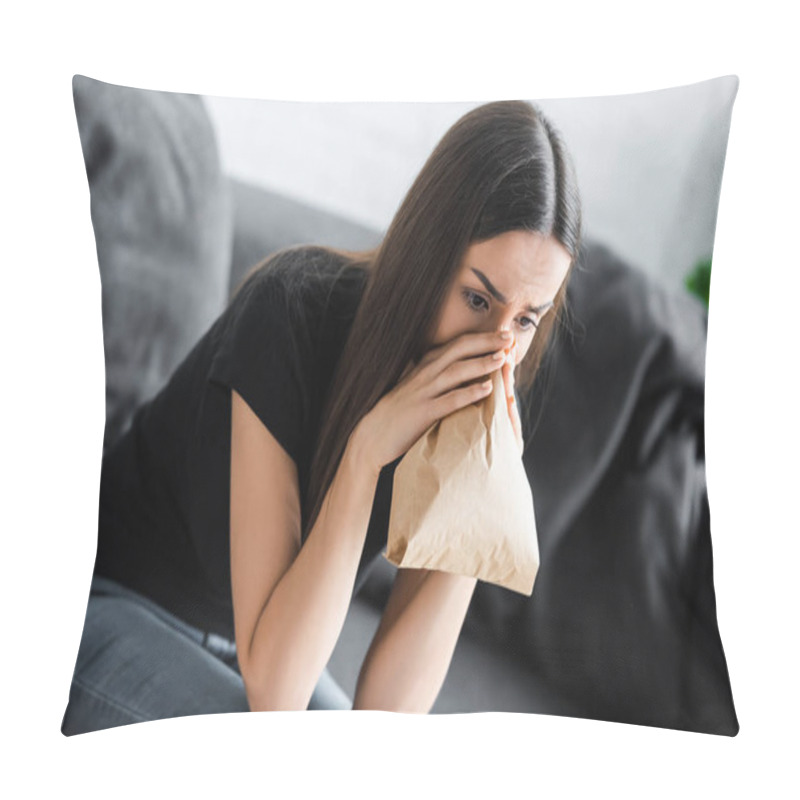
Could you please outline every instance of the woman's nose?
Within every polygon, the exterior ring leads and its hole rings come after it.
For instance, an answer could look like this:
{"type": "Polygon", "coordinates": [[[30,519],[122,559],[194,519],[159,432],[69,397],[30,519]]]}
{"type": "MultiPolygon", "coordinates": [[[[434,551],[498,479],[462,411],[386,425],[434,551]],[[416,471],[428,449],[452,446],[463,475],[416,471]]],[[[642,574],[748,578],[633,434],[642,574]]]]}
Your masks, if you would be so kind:
{"type": "Polygon", "coordinates": [[[512,333],[512,337],[504,349],[507,354],[513,349],[516,344],[516,338],[513,333],[507,328],[501,328],[497,331],[501,333],[505,331],[508,331],[512,333]]]}

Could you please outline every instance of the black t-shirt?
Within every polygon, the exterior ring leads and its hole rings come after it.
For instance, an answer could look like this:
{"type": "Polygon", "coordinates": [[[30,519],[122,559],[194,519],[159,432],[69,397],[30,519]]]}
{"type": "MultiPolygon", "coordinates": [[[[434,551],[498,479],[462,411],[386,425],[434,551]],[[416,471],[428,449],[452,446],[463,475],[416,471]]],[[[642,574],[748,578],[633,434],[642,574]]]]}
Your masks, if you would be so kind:
{"type": "MultiPolygon", "coordinates": [[[[98,549],[95,573],[118,581],[147,596],[186,621],[206,631],[234,639],[229,543],[231,388],[236,390],[297,464],[302,503],[305,499],[311,462],[320,429],[322,406],[364,289],[368,271],[316,246],[288,249],[252,275],[175,371],[161,391],[138,409],[128,430],[102,457],[98,549]]],[[[376,490],[366,541],[357,573],[354,595],[364,582],[368,568],[386,547],[393,474],[399,459],[382,470],[376,490]]]]}

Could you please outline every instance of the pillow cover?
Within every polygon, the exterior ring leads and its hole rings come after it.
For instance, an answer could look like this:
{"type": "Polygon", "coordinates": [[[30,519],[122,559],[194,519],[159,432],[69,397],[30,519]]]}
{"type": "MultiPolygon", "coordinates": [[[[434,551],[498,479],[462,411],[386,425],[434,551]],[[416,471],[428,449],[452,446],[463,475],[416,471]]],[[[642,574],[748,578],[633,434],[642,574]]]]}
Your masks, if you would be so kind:
{"type": "MultiPolygon", "coordinates": [[[[534,496],[541,563],[531,598],[479,581],[450,670],[432,712],[514,710],[614,721],[733,736],[739,729],[716,615],[704,456],[704,370],[707,309],[684,285],[710,257],[729,123],[739,80],[728,76],[696,85],[640,95],[537,102],[564,134],[575,160],[584,203],[584,247],[567,289],[566,325],[557,331],[536,384],[520,401],[526,432],[524,463],[534,496]],[[682,107],[680,142],[658,126],[682,107]],[[627,108],[628,129],[619,125],[619,108],[627,108]],[[506,682],[510,664],[516,679],[511,693],[506,682]]],[[[246,270],[279,247],[312,242],[355,248],[378,244],[401,193],[447,126],[471,106],[464,104],[397,104],[396,113],[426,118],[435,137],[417,140],[405,162],[393,151],[394,174],[373,175],[369,155],[350,153],[358,183],[370,183],[358,208],[352,186],[312,159],[294,192],[276,163],[286,155],[264,136],[267,125],[284,147],[336,136],[329,104],[303,104],[304,128],[282,104],[184,95],[119,87],[75,76],[75,103],[90,188],[102,284],[107,393],[107,442],[120,435],[134,410],[161,387],[186,352],[210,324],[246,270]],[[260,161],[248,177],[243,162],[262,153],[274,176],[266,190],[260,161]],[[347,210],[338,217],[317,207],[318,196],[347,210]],[[249,139],[236,124],[246,116],[249,139]]],[[[352,636],[342,636],[328,667],[351,695],[364,647],[349,647],[352,636]]],[[[377,620],[396,570],[380,559],[357,600],[369,606],[377,620]]],[[[313,156],[333,164],[340,157],[321,141],[313,156]]],[[[369,130],[367,103],[358,122],[369,130]]],[[[356,630],[362,641],[375,629],[356,630]]],[[[296,173],[300,161],[284,158],[296,173]]],[[[345,626],[360,624],[352,614],[345,626]]]]}

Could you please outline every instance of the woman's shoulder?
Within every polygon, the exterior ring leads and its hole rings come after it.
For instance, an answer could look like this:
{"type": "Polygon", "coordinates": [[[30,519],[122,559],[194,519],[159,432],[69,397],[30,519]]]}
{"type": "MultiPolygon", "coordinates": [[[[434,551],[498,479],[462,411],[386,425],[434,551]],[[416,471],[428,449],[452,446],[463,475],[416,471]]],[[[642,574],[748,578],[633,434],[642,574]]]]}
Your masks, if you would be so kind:
{"type": "Polygon", "coordinates": [[[361,300],[369,272],[365,264],[343,253],[317,245],[301,245],[276,252],[255,269],[239,293],[251,297],[254,305],[260,308],[267,306],[280,311],[295,330],[320,332],[329,325],[352,318],[361,300]]]}
{"type": "MultiPolygon", "coordinates": [[[[309,341],[335,335],[335,330],[351,321],[362,298],[368,272],[366,265],[345,254],[317,245],[301,245],[279,250],[254,267],[242,282],[232,298],[226,316],[232,325],[248,325],[257,331],[278,330],[281,336],[291,334],[294,338],[309,341]]],[[[256,334],[251,330],[249,338],[254,338],[256,334]]]]}

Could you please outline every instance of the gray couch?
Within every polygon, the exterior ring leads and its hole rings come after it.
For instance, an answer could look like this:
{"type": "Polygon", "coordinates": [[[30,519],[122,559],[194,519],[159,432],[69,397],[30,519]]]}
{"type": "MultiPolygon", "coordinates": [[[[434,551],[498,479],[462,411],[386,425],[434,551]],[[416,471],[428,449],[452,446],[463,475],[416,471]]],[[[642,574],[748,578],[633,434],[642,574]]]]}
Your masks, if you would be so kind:
{"type": "MultiPolygon", "coordinates": [[[[716,617],[703,442],[706,310],[695,297],[672,294],[597,242],[588,241],[569,287],[570,327],[558,332],[535,387],[521,402],[527,433],[524,461],[535,499],[541,563],[532,598],[479,582],[445,682],[432,712],[513,711],[566,715],[734,735],[738,729],[716,617]]],[[[156,391],[221,309],[246,269],[281,247],[303,242],[359,248],[377,244],[382,233],[223,175],[211,125],[200,97],[129,89],[75,76],[73,89],[89,184],[102,280],[107,386],[106,446],[125,429],[134,408],[156,391]]],[[[352,697],[360,665],[390,590],[396,568],[381,558],[353,603],[328,667],[352,697]]]]}

